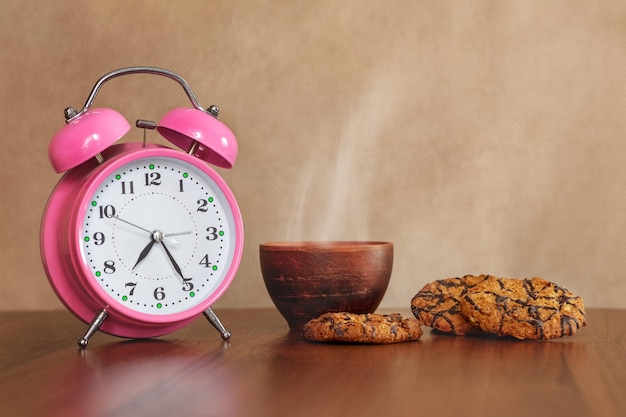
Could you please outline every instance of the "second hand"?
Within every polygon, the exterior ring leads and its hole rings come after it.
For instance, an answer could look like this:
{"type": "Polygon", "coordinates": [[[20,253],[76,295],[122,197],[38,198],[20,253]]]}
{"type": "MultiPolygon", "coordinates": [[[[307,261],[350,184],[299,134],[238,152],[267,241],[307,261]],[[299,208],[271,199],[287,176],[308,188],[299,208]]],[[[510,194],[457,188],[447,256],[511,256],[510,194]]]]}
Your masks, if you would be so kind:
{"type": "MultiPolygon", "coordinates": [[[[178,240],[171,238],[171,236],[176,236],[190,234],[193,232],[191,231],[184,231],[182,232],[163,234],[163,239],[165,239],[169,241],[174,244],[178,244],[178,240]]],[[[130,222],[116,215],[114,218],[125,223],[145,232],[149,233],[152,236],[154,232],[144,228],[140,226],[130,222]]]]}
{"type": "Polygon", "coordinates": [[[142,227],[128,221],[123,219],[118,216],[114,216],[114,218],[132,226],[148,233],[149,233],[151,236],[153,232],[146,229],[142,227]]]}
{"type": "MultiPolygon", "coordinates": [[[[187,230],[183,232],[171,233],[169,233],[163,234],[163,238],[169,240],[171,240],[174,244],[178,243],[175,239],[171,239],[170,236],[173,236],[188,235],[192,233],[191,230],[187,230]]],[[[120,216],[115,216],[114,218],[120,221],[130,225],[136,228],[152,235],[154,232],[137,225],[121,218],[120,216]]]]}

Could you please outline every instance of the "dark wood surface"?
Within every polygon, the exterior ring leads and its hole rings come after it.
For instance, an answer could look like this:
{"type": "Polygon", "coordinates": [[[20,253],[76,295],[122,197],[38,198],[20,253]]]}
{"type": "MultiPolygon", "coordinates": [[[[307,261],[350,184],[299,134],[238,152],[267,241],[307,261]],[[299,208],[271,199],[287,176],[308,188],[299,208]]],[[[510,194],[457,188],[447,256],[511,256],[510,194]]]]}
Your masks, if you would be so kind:
{"type": "Polygon", "coordinates": [[[230,342],[222,342],[217,332],[202,318],[183,330],[157,339],[129,341],[98,333],[84,352],[75,343],[87,327],[67,312],[0,313],[0,416],[8,416],[304,416],[569,416],[626,416],[626,310],[597,309],[588,311],[588,325],[574,336],[545,342],[505,340],[486,337],[456,337],[434,334],[427,327],[421,341],[401,344],[372,346],[312,344],[301,340],[299,334],[289,333],[286,323],[274,309],[216,311],[233,336],[230,342]]]}

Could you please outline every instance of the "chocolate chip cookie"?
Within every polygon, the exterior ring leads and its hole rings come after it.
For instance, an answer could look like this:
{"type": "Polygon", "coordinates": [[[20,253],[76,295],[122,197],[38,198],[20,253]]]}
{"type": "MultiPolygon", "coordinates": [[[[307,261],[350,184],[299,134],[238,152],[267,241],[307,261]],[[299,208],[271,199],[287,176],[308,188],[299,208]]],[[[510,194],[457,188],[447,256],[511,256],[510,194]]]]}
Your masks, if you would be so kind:
{"type": "Polygon", "coordinates": [[[586,325],[585,311],[582,299],[563,287],[539,277],[522,279],[504,278],[490,276],[470,288],[461,296],[460,305],[461,313],[472,326],[479,327],[482,331],[502,336],[510,336],[520,339],[530,339],[543,340],[556,338],[568,335],[574,335],[578,328],[586,325]]]}
{"type": "Polygon", "coordinates": [[[456,335],[464,335],[470,333],[480,332],[479,328],[467,320],[462,314],[460,306],[460,301],[471,288],[489,277],[486,275],[467,275],[460,277],[441,279],[427,284],[414,296],[411,302],[411,308],[414,315],[423,324],[439,331],[456,335]]]}
{"type": "Polygon", "coordinates": [[[303,336],[305,340],[320,342],[356,343],[369,344],[386,344],[418,340],[422,335],[421,323],[416,319],[412,318],[405,319],[397,313],[387,315],[377,314],[356,314],[340,312],[341,313],[326,313],[306,323],[303,329],[303,336]]]}

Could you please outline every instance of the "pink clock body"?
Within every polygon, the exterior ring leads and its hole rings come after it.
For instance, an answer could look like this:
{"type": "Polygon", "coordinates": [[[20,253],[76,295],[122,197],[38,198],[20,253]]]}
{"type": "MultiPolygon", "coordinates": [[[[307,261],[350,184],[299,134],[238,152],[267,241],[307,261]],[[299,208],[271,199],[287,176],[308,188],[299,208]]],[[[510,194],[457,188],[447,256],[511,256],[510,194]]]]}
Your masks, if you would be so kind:
{"type": "Polygon", "coordinates": [[[83,349],[98,330],[117,336],[132,338],[148,338],[170,333],[186,325],[202,313],[226,341],[231,337],[211,307],[230,285],[238,269],[243,251],[243,229],[240,211],[232,192],[224,181],[208,164],[231,169],[237,157],[238,147],[234,134],[218,119],[219,107],[202,108],[186,81],[176,73],[161,68],[138,66],[110,71],[96,82],[82,110],[78,111],[70,107],[64,110],[66,124],[51,140],[47,152],[55,172],[66,172],[51,194],[42,217],[40,240],[42,262],[50,284],[66,308],[90,326],[78,343],[83,349]],[[90,108],[104,82],[129,74],[149,74],[173,79],[183,88],[194,108],[174,108],[157,123],[139,119],[135,126],[145,129],[143,142],[116,143],[132,128],[124,116],[110,108],[90,108]],[[146,143],[146,129],[154,129],[178,149],[146,143]]]}
{"type": "Polygon", "coordinates": [[[136,143],[125,143],[110,146],[102,152],[103,163],[93,158],[69,170],[61,179],[51,194],[42,219],[40,238],[41,256],[49,282],[58,297],[71,312],[87,324],[104,310],[108,316],[98,329],[113,335],[134,338],[154,337],[172,332],[188,324],[212,305],[230,285],[237,271],[243,253],[243,226],[240,211],[232,192],[224,181],[205,161],[181,151],[156,145],[136,143]]]}

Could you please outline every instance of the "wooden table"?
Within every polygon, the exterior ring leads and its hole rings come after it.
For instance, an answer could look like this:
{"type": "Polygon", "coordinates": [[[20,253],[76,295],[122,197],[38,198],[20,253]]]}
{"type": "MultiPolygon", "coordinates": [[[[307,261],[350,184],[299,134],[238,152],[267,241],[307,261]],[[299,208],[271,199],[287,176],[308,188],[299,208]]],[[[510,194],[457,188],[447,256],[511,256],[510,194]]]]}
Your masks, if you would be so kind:
{"type": "Polygon", "coordinates": [[[218,311],[219,316],[233,336],[230,342],[222,342],[217,332],[202,318],[183,330],[157,339],[128,341],[99,333],[94,336],[86,350],[77,349],[76,341],[87,327],[67,312],[0,313],[0,416],[34,416],[247,416],[463,416],[626,416],[626,310],[597,309],[588,311],[588,325],[575,336],[546,342],[505,340],[486,337],[457,337],[434,334],[427,327],[421,341],[392,345],[333,345],[308,343],[288,331],[286,324],[274,309],[218,311]]]}

